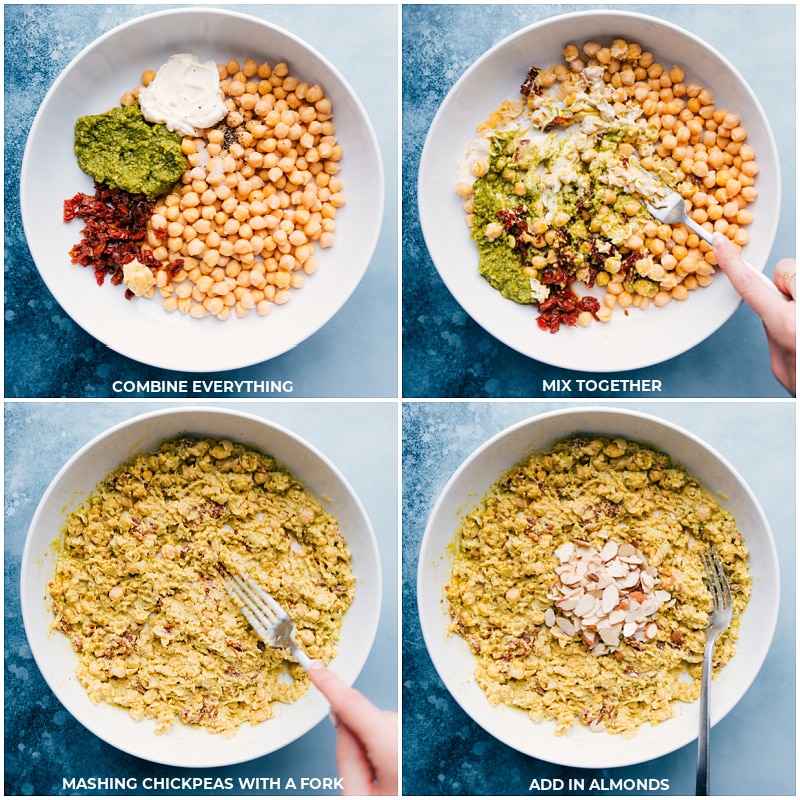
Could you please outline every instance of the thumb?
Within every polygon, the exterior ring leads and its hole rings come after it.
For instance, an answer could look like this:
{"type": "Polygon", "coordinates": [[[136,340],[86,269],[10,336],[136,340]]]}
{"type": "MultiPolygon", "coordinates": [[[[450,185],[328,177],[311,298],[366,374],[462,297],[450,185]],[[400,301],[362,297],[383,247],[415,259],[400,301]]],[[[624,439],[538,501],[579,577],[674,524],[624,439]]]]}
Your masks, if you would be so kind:
{"type": "Polygon", "coordinates": [[[714,233],[712,244],[719,267],[725,274],[734,288],[746,303],[763,319],[779,311],[784,301],[779,292],[764,283],[762,277],[756,274],[755,270],[747,265],[732,242],[724,234],[714,233]]]}

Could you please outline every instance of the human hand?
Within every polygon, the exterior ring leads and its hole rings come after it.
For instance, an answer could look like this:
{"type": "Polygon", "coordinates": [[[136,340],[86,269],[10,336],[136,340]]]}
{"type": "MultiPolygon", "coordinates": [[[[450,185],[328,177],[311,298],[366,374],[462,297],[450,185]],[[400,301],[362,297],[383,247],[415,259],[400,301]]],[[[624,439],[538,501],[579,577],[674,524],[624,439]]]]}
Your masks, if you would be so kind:
{"type": "Polygon", "coordinates": [[[772,291],[770,287],[763,285],[760,279],[744,263],[737,250],[726,236],[714,234],[713,247],[719,266],[742,298],[760,317],[765,329],[771,357],[771,368],[776,378],[792,395],[796,397],[796,263],[794,259],[782,259],[775,266],[773,281],[781,293],[772,291]]]}
{"type": "Polygon", "coordinates": [[[381,795],[398,796],[398,721],[395,713],[379,709],[357,690],[349,687],[334,673],[318,662],[313,662],[309,671],[310,679],[329,701],[337,731],[336,759],[343,787],[343,794],[360,796],[381,795]]]}

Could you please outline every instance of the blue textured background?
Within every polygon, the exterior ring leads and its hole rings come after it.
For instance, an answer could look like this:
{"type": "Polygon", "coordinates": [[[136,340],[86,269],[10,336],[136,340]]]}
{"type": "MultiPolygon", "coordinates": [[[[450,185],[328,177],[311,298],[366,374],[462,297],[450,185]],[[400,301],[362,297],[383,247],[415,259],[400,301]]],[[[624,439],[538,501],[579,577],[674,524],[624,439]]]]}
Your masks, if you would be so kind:
{"type": "MultiPolygon", "coordinates": [[[[587,375],[549,366],[523,356],[487,334],[461,308],[440,279],[425,246],[418,219],[416,183],[420,156],[430,123],[451,87],[479,56],[505,37],[543,18],[589,8],[578,4],[419,5],[403,6],[403,92],[402,96],[403,148],[403,396],[410,398],[459,397],[544,397],[542,380],[587,375]]],[[[591,4],[593,9],[622,8],[663,18],[699,35],[729,59],[747,80],[763,106],[776,138],[783,172],[782,209],[778,233],[768,268],[770,275],[775,260],[795,254],[795,5],[638,5],[591,4]]],[[[658,378],[664,382],[660,397],[786,397],[786,393],[771,374],[766,343],[759,318],[744,306],[719,331],[685,354],[658,365],[624,373],[627,378],[658,378]]],[[[638,391],[614,396],[643,396],[638,391]]],[[[575,391],[560,396],[579,396],[575,391]]]]}
{"type": "MultiPolygon", "coordinates": [[[[648,763],[610,770],[580,770],[553,765],[522,754],[494,739],[467,716],[442,684],[428,654],[418,622],[415,585],[419,548],[432,507],[452,474],[475,449],[496,434],[520,420],[569,405],[565,403],[464,403],[406,403],[403,408],[403,690],[402,697],[404,742],[403,759],[404,793],[412,795],[534,795],[548,792],[527,791],[532,779],[583,777],[588,790],[592,778],[648,778],[669,780],[669,790],[648,795],[693,795],[697,752],[695,743],[648,763]]],[[[795,460],[792,448],[785,445],[795,436],[795,406],[793,402],[747,403],[625,403],[626,407],[666,419],[705,440],[733,465],[755,493],[771,525],[782,569],[781,609],[773,645],[757,678],[738,705],[712,731],[711,749],[712,793],[720,795],[795,795],[795,742],[795,460]]],[[[633,794],[604,791],[590,794],[633,794]]]]}
{"type": "MultiPolygon", "coordinates": [[[[170,404],[149,402],[10,402],[5,405],[5,521],[4,544],[5,580],[4,618],[5,760],[5,796],[75,794],[62,789],[62,778],[116,777],[142,780],[147,777],[203,777],[218,778],[261,777],[294,778],[299,788],[301,777],[336,777],[338,773],[334,757],[335,731],[327,718],[297,741],[274,753],[246,763],[223,768],[191,770],[165,767],[122,753],[90,733],[65,710],[42,678],[28,645],[22,623],[19,599],[20,562],[27,529],[39,500],[58,470],[73,453],[111,425],[170,404]]],[[[355,685],[380,708],[396,709],[398,697],[398,600],[397,411],[392,403],[251,403],[225,405],[269,419],[309,441],[330,459],[345,476],[361,500],[372,523],[380,549],[384,595],[379,628],[374,647],[355,685]],[[360,442],[372,443],[367,453],[360,442]]],[[[187,792],[139,792],[126,794],[183,794],[187,792]]],[[[109,794],[89,791],[78,794],[109,794]]],[[[250,794],[236,791],[221,794],[250,794]]]]}
{"type": "MultiPolygon", "coordinates": [[[[112,351],[78,327],[56,302],[43,283],[29,253],[21,223],[19,200],[19,175],[27,135],[39,105],[57,76],[83,48],[116,25],[170,5],[97,5],[68,3],[59,5],[5,5],[5,396],[10,397],[111,397],[113,379],[138,380],[174,378],[175,373],[146,366],[112,351]]],[[[291,351],[262,364],[215,374],[215,378],[293,380],[295,397],[393,397],[397,395],[398,285],[397,244],[397,65],[398,13],[395,6],[276,5],[230,5],[225,7],[265,19],[296,34],[318,50],[345,76],[364,106],[375,130],[384,162],[386,197],[382,230],[373,259],[361,283],[345,305],[322,329],[291,351]]]]}

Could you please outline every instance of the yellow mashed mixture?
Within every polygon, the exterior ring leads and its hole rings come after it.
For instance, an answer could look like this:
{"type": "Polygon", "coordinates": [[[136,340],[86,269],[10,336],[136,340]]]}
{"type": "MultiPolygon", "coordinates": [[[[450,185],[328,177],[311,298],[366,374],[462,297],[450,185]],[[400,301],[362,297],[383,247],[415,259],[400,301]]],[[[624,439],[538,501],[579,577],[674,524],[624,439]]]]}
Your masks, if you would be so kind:
{"type": "Polygon", "coordinates": [[[298,641],[310,658],[328,662],[334,657],[343,617],[352,602],[355,584],[348,547],[335,520],[288,471],[278,466],[273,458],[227,440],[184,438],[164,443],[156,452],[140,455],[112,472],[68,519],[63,531],[55,577],[49,587],[55,614],[53,628],[68,636],[79,659],[77,674],[90,698],[126,708],[134,719],[156,719],[156,733],[166,732],[175,721],[230,735],[244,722],[255,724],[274,716],[273,704],[295,702],[311,686],[306,672],[283,651],[266,646],[258,639],[224,587],[222,574],[239,566],[283,605],[296,624],[298,641]]]}
{"type": "Polygon", "coordinates": [[[579,436],[558,443],[550,452],[534,455],[506,473],[483,501],[466,515],[456,536],[452,576],[445,592],[454,631],[467,641],[476,658],[475,678],[493,705],[504,704],[525,710],[534,721],[553,720],[558,736],[578,721],[594,730],[631,735],[644,723],[656,724],[673,716],[674,701],[690,702],[698,698],[706,627],[713,602],[704,582],[701,549],[713,544],[725,567],[733,595],[733,623],[717,640],[713,667],[717,673],[734,655],[740,616],[749,599],[751,585],[745,544],[732,516],[689,474],[666,455],[641,444],[618,438],[579,436]]]}

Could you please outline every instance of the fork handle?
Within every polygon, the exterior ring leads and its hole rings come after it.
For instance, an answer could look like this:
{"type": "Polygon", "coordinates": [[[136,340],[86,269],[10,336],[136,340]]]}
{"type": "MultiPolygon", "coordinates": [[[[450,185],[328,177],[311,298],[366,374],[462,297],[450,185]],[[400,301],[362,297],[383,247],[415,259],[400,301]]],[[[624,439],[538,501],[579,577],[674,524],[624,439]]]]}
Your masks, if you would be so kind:
{"type": "Polygon", "coordinates": [[[714,647],[716,636],[706,641],[701,677],[700,714],[698,737],[698,750],[696,788],[696,796],[707,796],[709,792],[709,762],[710,740],[710,694],[714,647]]]}
{"type": "Polygon", "coordinates": [[[307,671],[310,669],[311,664],[311,660],[299,646],[295,644],[293,644],[290,651],[299,664],[307,671]]]}

